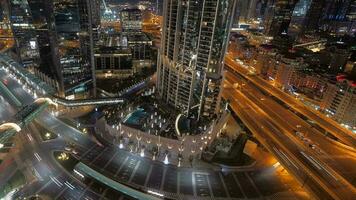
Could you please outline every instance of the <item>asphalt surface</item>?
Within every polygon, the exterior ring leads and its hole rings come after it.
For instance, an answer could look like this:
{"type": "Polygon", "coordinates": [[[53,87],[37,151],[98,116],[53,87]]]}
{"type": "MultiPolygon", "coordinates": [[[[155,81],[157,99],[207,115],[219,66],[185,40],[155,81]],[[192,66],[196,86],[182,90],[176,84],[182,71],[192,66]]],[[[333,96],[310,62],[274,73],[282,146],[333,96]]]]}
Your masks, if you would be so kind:
{"type": "MultiPolygon", "coordinates": [[[[244,95],[249,99],[250,99],[264,111],[268,114],[271,121],[272,121],[280,127],[285,130],[285,134],[289,132],[289,137],[293,139],[294,138],[295,143],[299,143],[318,157],[322,161],[330,165],[331,166],[350,182],[352,182],[352,177],[356,176],[356,169],[352,166],[356,166],[355,152],[350,151],[337,143],[333,142],[322,133],[315,129],[310,124],[306,122],[293,112],[279,104],[272,98],[263,94],[254,86],[245,82],[238,78],[230,72],[226,72],[226,80],[237,83],[246,84],[242,90],[244,95]],[[294,133],[294,131],[299,131],[303,135],[304,141],[301,137],[294,133]],[[309,145],[315,145],[314,149],[309,145]],[[311,140],[307,143],[306,139],[311,140]]],[[[353,186],[356,186],[356,181],[353,186]]]]}
{"type": "Polygon", "coordinates": [[[315,122],[324,129],[339,139],[346,144],[353,148],[356,148],[356,136],[351,131],[346,129],[342,127],[336,122],[317,112],[305,106],[305,105],[286,93],[268,83],[267,81],[258,76],[248,76],[248,70],[244,68],[233,60],[233,59],[229,54],[225,60],[226,64],[230,66],[235,70],[242,76],[250,81],[255,85],[261,88],[265,91],[292,107],[296,111],[302,114],[315,122]]]}
{"type": "MultiPolygon", "coordinates": [[[[228,74],[225,84],[230,85],[223,92],[223,97],[231,100],[230,104],[234,111],[237,113],[244,123],[247,123],[249,128],[257,137],[278,159],[284,166],[289,168],[289,171],[299,178],[302,183],[307,181],[306,185],[318,196],[327,199],[339,198],[344,199],[352,199],[353,191],[348,189],[349,185],[346,180],[338,178],[340,177],[334,170],[340,169],[335,167],[338,163],[333,160],[328,160],[327,165],[324,164],[325,158],[320,155],[307,145],[305,145],[292,134],[294,134],[293,127],[288,126],[292,118],[288,115],[283,115],[283,112],[273,111],[274,104],[269,105],[265,100],[270,97],[260,98],[256,99],[257,95],[253,93],[253,89],[247,86],[239,89],[236,89],[231,86],[237,81],[233,76],[228,74]],[[329,196],[326,192],[333,194],[333,197],[329,196]]],[[[349,159],[348,162],[353,162],[353,159],[349,159]]],[[[326,140],[323,137],[320,141],[326,140]]],[[[332,145],[330,148],[334,148],[332,145]]]]}

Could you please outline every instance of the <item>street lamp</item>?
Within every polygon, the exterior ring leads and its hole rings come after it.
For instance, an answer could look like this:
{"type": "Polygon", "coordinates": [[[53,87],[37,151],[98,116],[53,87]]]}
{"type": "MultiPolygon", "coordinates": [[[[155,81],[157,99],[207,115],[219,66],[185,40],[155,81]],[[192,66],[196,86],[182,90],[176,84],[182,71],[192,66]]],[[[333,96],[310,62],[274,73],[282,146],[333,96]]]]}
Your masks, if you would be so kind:
{"type": "Polygon", "coordinates": [[[121,149],[125,148],[124,147],[121,139],[120,141],[119,148],[121,149]]]}
{"type": "Polygon", "coordinates": [[[141,148],[140,156],[143,157],[145,156],[144,149],[145,148],[141,148]]]}
{"type": "Polygon", "coordinates": [[[160,148],[162,145],[160,140],[160,136],[158,136],[158,140],[159,140],[157,144],[158,150],[157,152],[159,153],[160,148]]]}
{"type": "Polygon", "coordinates": [[[178,167],[182,166],[181,165],[181,161],[183,156],[182,153],[184,150],[183,142],[180,147],[178,149],[179,152],[178,157],[178,167]]]}
{"type": "Polygon", "coordinates": [[[136,136],[137,141],[136,152],[139,150],[140,146],[140,142],[142,138],[139,134],[138,136],[136,136]]]}
{"type": "Polygon", "coordinates": [[[168,155],[168,153],[165,154],[164,164],[167,164],[165,165],[169,164],[168,155]]]}

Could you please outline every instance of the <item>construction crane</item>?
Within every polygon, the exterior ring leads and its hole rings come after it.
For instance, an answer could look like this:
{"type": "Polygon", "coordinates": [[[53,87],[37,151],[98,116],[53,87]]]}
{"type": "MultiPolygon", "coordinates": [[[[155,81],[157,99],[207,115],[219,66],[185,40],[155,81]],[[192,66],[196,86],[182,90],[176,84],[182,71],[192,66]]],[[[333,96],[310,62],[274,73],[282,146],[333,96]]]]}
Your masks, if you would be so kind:
{"type": "Polygon", "coordinates": [[[110,14],[113,12],[109,9],[111,8],[108,8],[106,3],[105,0],[102,0],[105,10],[105,14],[110,14]]]}

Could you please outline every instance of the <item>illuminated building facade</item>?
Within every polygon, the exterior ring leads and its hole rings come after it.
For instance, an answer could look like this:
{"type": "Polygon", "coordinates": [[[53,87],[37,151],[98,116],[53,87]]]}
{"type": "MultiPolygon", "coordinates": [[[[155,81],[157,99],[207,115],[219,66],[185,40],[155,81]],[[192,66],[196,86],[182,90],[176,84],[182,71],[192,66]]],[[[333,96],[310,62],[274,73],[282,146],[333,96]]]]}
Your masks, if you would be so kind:
{"type": "Polygon", "coordinates": [[[220,93],[223,75],[224,58],[229,37],[235,3],[235,0],[189,0],[185,1],[171,0],[166,0],[164,4],[163,14],[164,18],[162,38],[162,43],[158,57],[158,78],[157,82],[158,92],[160,96],[164,101],[178,109],[183,113],[190,115],[193,108],[198,108],[198,119],[202,116],[212,117],[217,111],[220,100],[220,93]]]}
{"type": "Polygon", "coordinates": [[[141,32],[142,30],[142,12],[140,9],[134,8],[132,9],[125,9],[120,12],[122,27],[123,32],[141,32]]]}
{"type": "Polygon", "coordinates": [[[356,12],[356,1],[352,0],[325,0],[322,13],[320,28],[326,32],[330,32],[334,33],[338,35],[342,35],[346,34],[351,35],[355,34],[356,30],[355,20],[356,12]]]}
{"type": "Polygon", "coordinates": [[[41,71],[51,75],[52,78],[58,82],[58,92],[60,96],[72,99],[84,98],[91,94],[94,84],[95,86],[94,69],[93,44],[93,27],[99,26],[92,19],[91,11],[96,9],[92,8],[99,5],[93,3],[96,1],[84,0],[68,0],[64,1],[60,0],[43,1],[33,0],[28,0],[31,6],[33,13],[34,19],[36,19],[36,28],[38,37],[40,42],[41,52],[41,60],[42,65],[49,67],[47,70],[41,67],[41,71]]]}
{"type": "Polygon", "coordinates": [[[16,44],[15,50],[18,57],[20,63],[25,67],[37,67],[39,64],[39,53],[38,44],[36,36],[35,29],[32,22],[32,16],[30,10],[29,4],[28,4],[27,0],[10,0],[9,3],[10,20],[16,44]]]}
{"type": "Polygon", "coordinates": [[[329,116],[339,122],[351,127],[356,127],[356,114],[355,116],[356,108],[356,83],[350,80],[348,80],[342,76],[337,76],[337,83],[328,83],[326,91],[322,100],[321,107],[325,112],[329,116]]]}
{"type": "Polygon", "coordinates": [[[265,16],[265,20],[264,24],[265,28],[265,33],[270,36],[274,36],[273,37],[288,33],[289,24],[290,24],[293,13],[295,6],[298,1],[299,0],[269,0],[268,3],[268,7],[265,16]]]}

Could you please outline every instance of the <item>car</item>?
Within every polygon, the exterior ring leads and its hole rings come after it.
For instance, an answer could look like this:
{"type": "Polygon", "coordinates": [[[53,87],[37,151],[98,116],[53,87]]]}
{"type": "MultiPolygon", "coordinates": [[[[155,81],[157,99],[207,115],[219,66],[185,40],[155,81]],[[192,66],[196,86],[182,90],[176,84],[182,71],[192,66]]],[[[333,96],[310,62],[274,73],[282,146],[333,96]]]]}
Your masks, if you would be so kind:
{"type": "Polygon", "coordinates": [[[311,141],[311,140],[305,137],[303,137],[302,140],[306,143],[310,143],[311,141]]]}
{"type": "Polygon", "coordinates": [[[297,136],[302,139],[304,138],[304,134],[298,131],[295,131],[296,136],[297,136]]]}
{"type": "Polygon", "coordinates": [[[309,147],[313,149],[313,150],[317,150],[318,149],[316,144],[309,144],[309,147]]]}

